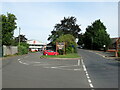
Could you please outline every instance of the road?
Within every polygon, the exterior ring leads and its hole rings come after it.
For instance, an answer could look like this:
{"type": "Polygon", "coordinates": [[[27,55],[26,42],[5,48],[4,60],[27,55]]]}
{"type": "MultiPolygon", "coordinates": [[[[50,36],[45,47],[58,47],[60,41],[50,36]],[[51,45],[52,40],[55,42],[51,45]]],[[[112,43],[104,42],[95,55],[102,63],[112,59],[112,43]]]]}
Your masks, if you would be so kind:
{"type": "Polygon", "coordinates": [[[84,61],[85,64],[88,72],[91,78],[92,84],[93,82],[94,87],[99,88],[118,88],[118,67],[120,67],[119,61],[118,63],[117,61],[113,59],[109,59],[103,58],[103,57],[99,55],[94,52],[92,52],[88,50],[81,50],[83,49],[79,50],[79,54],[83,57],[84,61]]]}
{"type": "Polygon", "coordinates": [[[102,57],[98,55],[93,52],[88,52],[90,51],[86,50],[79,49],[78,52],[82,57],[82,59],[74,60],[70,59],[65,60],[47,59],[42,59],[41,60],[40,55],[43,55],[39,52],[35,53],[30,53],[26,55],[12,57],[5,60],[3,60],[2,77],[3,79],[2,84],[3,88],[117,88],[118,86],[118,62],[117,62],[114,60],[109,60],[102,57]]]}

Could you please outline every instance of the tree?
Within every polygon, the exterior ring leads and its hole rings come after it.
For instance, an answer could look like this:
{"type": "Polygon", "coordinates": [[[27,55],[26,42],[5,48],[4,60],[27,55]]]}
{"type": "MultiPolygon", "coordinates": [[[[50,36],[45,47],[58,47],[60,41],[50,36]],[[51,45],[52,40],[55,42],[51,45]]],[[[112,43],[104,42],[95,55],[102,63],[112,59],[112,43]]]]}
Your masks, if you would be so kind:
{"type": "Polygon", "coordinates": [[[49,39],[52,43],[53,42],[62,35],[69,34],[73,35],[76,39],[78,36],[78,34],[81,30],[79,26],[81,25],[76,24],[77,19],[75,17],[71,17],[65,18],[65,16],[63,20],[62,19],[60,24],[56,24],[54,27],[53,31],[51,31],[51,35],[49,35],[48,41],[49,39]]]}
{"type": "Polygon", "coordinates": [[[75,41],[75,37],[74,36],[70,34],[65,34],[67,35],[62,35],[58,38],[57,38],[55,42],[65,42],[66,43],[65,47],[66,53],[72,53],[72,48],[73,50],[73,52],[77,52],[76,49],[76,45],[77,45],[75,41]],[[72,47],[73,46],[75,47],[72,47]]]}
{"type": "Polygon", "coordinates": [[[82,33],[78,35],[78,40],[77,44],[82,46],[84,42],[83,41],[84,37],[84,33],[83,35],[82,33]]]}
{"type": "Polygon", "coordinates": [[[16,22],[15,22],[17,19],[14,14],[8,13],[7,12],[7,16],[2,14],[3,15],[0,15],[1,20],[0,23],[2,23],[2,44],[5,45],[11,45],[12,44],[14,31],[17,27],[16,24],[16,22]]]}
{"type": "Polygon", "coordinates": [[[106,28],[102,22],[99,20],[101,19],[95,21],[95,23],[94,21],[92,25],[87,27],[86,30],[85,34],[84,35],[84,43],[86,48],[90,49],[94,49],[98,50],[104,47],[103,46],[103,45],[107,45],[105,46],[108,47],[110,43],[110,39],[109,35],[106,30],[106,28]]]}
{"type": "Polygon", "coordinates": [[[0,15],[0,48],[2,45],[2,19],[0,15]]]}

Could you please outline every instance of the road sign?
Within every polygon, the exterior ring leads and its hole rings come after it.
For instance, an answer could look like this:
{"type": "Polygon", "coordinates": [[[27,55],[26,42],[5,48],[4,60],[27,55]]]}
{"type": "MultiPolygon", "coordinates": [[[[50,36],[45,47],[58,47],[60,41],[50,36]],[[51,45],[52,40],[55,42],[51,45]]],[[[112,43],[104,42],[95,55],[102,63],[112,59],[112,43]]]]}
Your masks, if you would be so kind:
{"type": "Polygon", "coordinates": [[[61,42],[57,44],[58,49],[63,49],[65,45],[64,46],[64,42],[61,42]]]}
{"type": "Polygon", "coordinates": [[[71,46],[74,48],[74,45],[71,46]]]}
{"type": "Polygon", "coordinates": [[[56,42],[56,53],[58,49],[59,51],[59,49],[64,51],[64,55],[65,53],[65,42],[56,42]]]}

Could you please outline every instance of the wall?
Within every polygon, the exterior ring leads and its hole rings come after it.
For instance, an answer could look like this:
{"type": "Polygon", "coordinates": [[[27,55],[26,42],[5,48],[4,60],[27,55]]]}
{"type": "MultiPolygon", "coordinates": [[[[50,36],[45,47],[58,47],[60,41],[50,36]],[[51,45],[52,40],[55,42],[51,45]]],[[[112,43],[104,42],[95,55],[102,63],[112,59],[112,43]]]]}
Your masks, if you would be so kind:
{"type": "Polygon", "coordinates": [[[3,45],[3,55],[13,55],[17,53],[18,53],[18,47],[16,46],[7,46],[3,45]]]}

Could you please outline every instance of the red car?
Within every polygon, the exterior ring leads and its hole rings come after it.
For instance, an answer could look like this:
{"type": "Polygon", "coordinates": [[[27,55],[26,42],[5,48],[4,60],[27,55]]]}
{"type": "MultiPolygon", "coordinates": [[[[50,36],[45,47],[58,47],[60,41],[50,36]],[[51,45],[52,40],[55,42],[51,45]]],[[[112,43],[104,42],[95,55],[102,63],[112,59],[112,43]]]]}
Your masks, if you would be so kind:
{"type": "Polygon", "coordinates": [[[44,50],[43,53],[43,55],[59,55],[59,53],[57,52],[52,51],[54,50],[44,50]]]}

